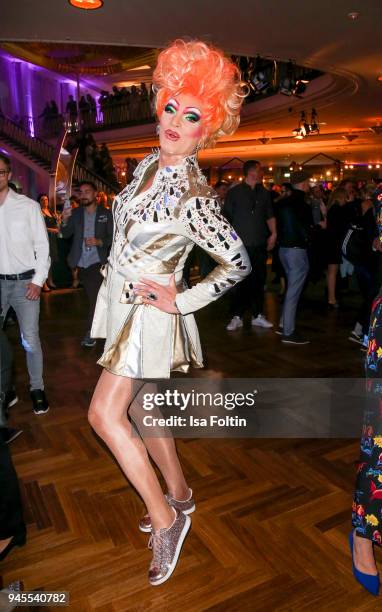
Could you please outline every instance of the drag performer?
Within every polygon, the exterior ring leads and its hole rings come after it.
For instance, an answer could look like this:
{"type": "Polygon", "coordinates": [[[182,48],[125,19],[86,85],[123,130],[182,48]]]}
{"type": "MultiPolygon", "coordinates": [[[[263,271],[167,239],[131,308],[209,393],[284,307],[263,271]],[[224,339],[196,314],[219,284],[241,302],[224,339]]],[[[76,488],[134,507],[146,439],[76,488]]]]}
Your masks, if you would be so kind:
{"type": "MultiPolygon", "coordinates": [[[[380,586],[380,580],[375,561],[373,547],[382,545],[382,366],[382,286],[372,308],[370,322],[368,348],[365,365],[367,378],[366,401],[360,454],[353,505],[353,515],[352,521],[354,529],[350,535],[350,544],[353,560],[353,572],[356,579],[371,593],[375,596],[379,594],[380,586]]],[[[379,252],[379,272],[377,276],[379,284],[381,279],[380,272],[382,261],[382,188],[378,188],[374,195],[374,205],[375,215],[379,236],[374,242],[373,249],[379,252]]]]}
{"type": "Polygon", "coordinates": [[[187,42],[178,40],[160,54],[153,77],[156,94],[156,110],[159,121],[160,150],[145,157],[135,171],[133,180],[116,198],[113,205],[114,227],[113,243],[98,298],[90,337],[106,337],[104,353],[98,363],[104,368],[95,390],[89,410],[89,422],[113,453],[124,473],[146,503],[147,513],[140,522],[140,529],[151,533],[149,547],[154,550],[149,572],[149,582],[156,586],[168,579],[175,568],[183,541],[190,527],[190,514],[195,508],[192,492],[186,483],[172,438],[143,438],[135,436],[130,419],[137,381],[170,377],[170,371],[187,372],[190,366],[203,367],[198,331],[192,313],[221,296],[250,272],[248,256],[239,237],[220,213],[216,193],[209,188],[197,162],[196,153],[201,148],[212,145],[219,136],[231,134],[237,129],[244,94],[238,69],[222,52],[199,41],[187,42]],[[205,279],[192,288],[185,287],[182,280],[184,263],[195,243],[215,259],[218,265],[205,279]],[[165,496],[150,461],[149,454],[162,473],[168,490],[165,496]]]}

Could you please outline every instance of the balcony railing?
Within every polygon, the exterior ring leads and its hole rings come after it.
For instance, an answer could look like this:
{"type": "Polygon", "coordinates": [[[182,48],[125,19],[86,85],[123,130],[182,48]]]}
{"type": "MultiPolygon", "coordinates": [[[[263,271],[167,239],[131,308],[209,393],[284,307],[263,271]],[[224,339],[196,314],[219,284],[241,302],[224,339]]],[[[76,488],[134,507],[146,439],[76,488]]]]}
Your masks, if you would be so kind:
{"type": "Polygon", "coordinates": [[[82,112],[75,114],[60,114],[52,116],[35,118],[28,116],[24,116],[12,122],[19,126],[31,135],[47,140],[55,138],[62,132],[63,128],[67,129],[70,133],[89,132],[122,128],[137,125],[154,122],[154,117],[151,112],[140,108],[137,111],[131,112],[131,108],[122,104],[113,104],[95,112],[82,112]]]}
{"type": "Polygon", "coordinates": [[[2,115],[0,118],[0,133],[2,134],[22,147],[27,154],[35,156],[50,166],[54,151],[53,147],[39,138],[31,135],[31,133],[24,128],[24,124],[17,123],[2,115]]]}
{"type": "MultiPolygon", "coordinates": [[[[23,126],[29,124],[24,121],[23,125],[15,122],[4,116],[0,116],[0,134],[7,138],[20,147],[25,154],[33,155],[47,167],[50,167],[54,156],[54,147],[37,137],[32,137],[23,126]]],[[[97,174],[87,168],[77,160],[73,171],[73,177],[76,182],[87,180],[94,182],[98,190],[108,193],[117,193],[120,188],[117,184],[113,185],[97,174]]]]}
{"type": "Polygon", "coordinates": [[[108,194],[114,193],[115,194],[119,192],[121,188],[118,184],[114,185],[108,182],[97,174],[87,168],[78,161],[77,160],[74,169],[73,174],[73,178],[76,183],[79,183],[83,181],[90,181],[94,183],[98,191],[102,191],[108,194]]]}

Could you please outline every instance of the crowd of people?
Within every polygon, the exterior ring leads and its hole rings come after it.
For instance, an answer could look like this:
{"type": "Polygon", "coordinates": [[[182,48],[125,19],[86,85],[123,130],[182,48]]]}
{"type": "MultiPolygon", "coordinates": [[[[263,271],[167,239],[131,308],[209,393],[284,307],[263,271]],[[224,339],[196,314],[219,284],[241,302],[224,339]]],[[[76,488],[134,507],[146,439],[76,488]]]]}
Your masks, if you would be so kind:
{"type": "MultiPolygon", "coordinates": [[[[379,256],[376,221],[372,201],[377,184],[345,180],[330,190],[327,185],[311,183],[309,175],[303,170],[292,173],[291,180],[267,189],[263,183],[263,170],[260,162],[253,160],[243,165],[244,181],[235,183],[219,180],[214,186],[220,202],[223,214],[242,238],[252,263],[252,271],[245,280],[231,291],[231,318],[226,327],[229,333],[243,327],[243,316],[250,311],[252,325],[268,329],[275,327],[284,344],[306,344],[310,342],[296,330],[297,309],[301,294],[308,282],[316,283],[325,277],[325,300],[328,311],[341,308],[341,299],[349,285],[351,277],[361,296],[359,311],[353,329],[349,333],[349,339],[360,344],[365,351],[369,340],[367,335],[371,304],[382,281],[382,263],[379,256]],[[264,296],[270,259],[273,276],[272,284],[280,284],[279,295],[283,302],[283,312],[279,322],[271,322],[264,312],[264,296]]],[[[63,219],[68,213],[58,208],[54,212],[45,193],[38,197],[48,233],[50,252],[50,269],[42,290],[47,293],[56,287],[52,272],[59,259],[57,241],[68,238],[68,230],[61,231],[63,219]]],[[[98,147],[92,136],[87,135],[78,155],[85,165],[98,174],[103,173],[105,179],[116,183],[112,159],[106,145],[98,147]]],[[[217,263],[201,249],[197,247],[184,268],[189,281],[191,266],[195,275],[205,278],[217,263]]],[[[92,191],[91,210],[110,214],[111,201],[105,193],[97,191],[95,185],[90,182],[92,191]]],[[[79,263],[69,256],[73,288],[84,285],[79,263]]],[[[71,210],[86,208],[83,193],[84,187],[80,186],[78,192],[71,196],[71,210]]],[[[94,346],[89,325],[83,340],[83,346],[94,346]]],[[[96,290],[91,301],[90,313],[94,310],[96,290]]],[[[69,225],[73,235],[72,220],[69,225]]]]}
{"type": "MultiPolygon", "coordinates": [[[[345,180],[330,190],[327,185],[311,183],[309,175],[303,170],[292,173],[291,180],[267,189],[263,183],[263,171],[260,161],[250,160],[243,165],[244,181],[235,183],[219,180],[214,186],[220,202],[222,213],[242,238],[252,263],[252,271],[245,280],[231,291],[231,318],[226,327],[229,333],[243,327],[243,316],[250,311],[252,325],[268,329],[275,327],[283,343],[306,344],[310,341],[297,332],[296,325],[297,308],[302,291],[308,282],[316,283],[326,277],[325,299],[328,310],[335,310],[341,307],[341,297],[353,276],[361,298],[359,312],[348,338],[366,350],[368,339],[367,335],[371,304],[382,281],[382,265],[380,261],[373,201],[376,183],[363,183],[345,180]],[[279,322],[271,322],[264,312],[264,294],[267,283],[268,263],[274,275],[272,283],[280,285],[279,294],[283,302],[283,312],[279,322]]],[[[86,208],[83,184],[71,198],[71,211],[80,208],[70,220],[68,228],[63,229],[63,219],[68,218],[68,211],[58,208],[53,212],[46,194],[38,196],[49,239],[50,265],[47,279],[42,290],[48,292],[56,288],[53,272],[59,258],[58,241],[67,239],[76,233],[71,223],[84,211],[106,215],[111,235],[111,201],[107,194],[97,191],[95,184],[85,183],[92,192],[90,208],[86,208]]],[[[84,139],[78,155],[87,168],[116,183],[112,159],[106,145],[97,146],[92,136],[88,134],[84,139]]],[[[191,266],[195,274],[205,278],[217,263],[201,249],[197,247],[184,268],[189,281],[191,266]]],[[[72,278],[72,287],[85,286],[84,275],[79,269],[88,267],[79,265],[81,241],[77,235],[77,255],[68,257],[72,278]]],[[[90,323],[81,344],[94,347],[95,342],[90,336],[90,323]]],[[[94,310],[96,290],[88,292],[90,303],[90,314],[94,310]]],[[[102,263],[106,256],[102,253],[102,263]]]]}
{"type": "Polygon", "coordinates": [[[129,123],[140,122],[151,119],[154,115],[152,103],[153,103],[153,95],[152,88],[148,89],[145,83],[141,83],[139,87],[135,85],[128,87],[123,87],[113,86],[112,91],[102,90],[98,100],[99,109],[97,112],[97,100],[89,93],[82,95],[78,101],[75,100],[73,95],[70,95],[65,108],[68,125],[75,131],[82,130],[91,130],[99,126],[108,127],[125,125],[129,123]]]}
{"type": "Polygon", "coordinates": [[[244,163],[244,181],[232,187],[227,184],[223,212],[242,237],[251,259],[253,272],[233,293],[232,319],[227,326],[227,331],[234,331],[243,325],[242,315],[247,307],[252,311],[252,325],[270,328],[274,326],[263,314],[264,292],[266,273],[266,263],[271,252],[274,282],[280,282],[280,293],[283,297],[283,313],[276,332],[282,336],[282,343],[305,344],[310,341],[297,332],[295,322],[297,307],[303,289],[307,281],[317,282],[326,275],[326,304],[329,311],[341,307],[341,295],[354,274],[361,297],[361,306],[349,339],[360,344],[365,350],[368,341],[367,334],[371,304],[382,281],[382,273],[377,235],[377,227],[373,205],[373,195],[377,187],[377,182],[368,183],[345,180],[331,189],[320,184],[311,184],[309,174],[304,170],[293,172],[290,181],[266,190],[263,185],[263,173],[259,162],[253,161],[244,163]]]}
{"type": "MultiPolygon", "coordinates": [[[[112,91],[102,90],[97,100],[91,93],[81,94],[78,100],[72,95],[69,96],[61,112],[56,101],[52,100],[46,102],[42,111],[38,116],[37,121],[31,117],[21,117],[16,114],[12,116],[12,121],[29,132],[31,121],[35,133],[41,138],[49,139],[59,135],[64,126],[73,133],[91,131],[101,127],[118,127],[154,119],[153,101],[154,95],[151,87],[147,87],[146,83],[141,83],[140,86],[123,87],[113,86],[112,91]]],[[[2,112],[0,107],[0,117],[2,112]]]]}
{"type": "Polygon", "coordinates": [[[144,121],[153,118],[154,114],[153,105],[153,93],[152,88],[148,89],[145,83],[141,83],[140,87],[133,85],[130,87],[121,87],[113,86],[112,92],[102,91],[98,101],[99,101],[103,125],[107,126],[124,124],[130,122],[144,121]]]}

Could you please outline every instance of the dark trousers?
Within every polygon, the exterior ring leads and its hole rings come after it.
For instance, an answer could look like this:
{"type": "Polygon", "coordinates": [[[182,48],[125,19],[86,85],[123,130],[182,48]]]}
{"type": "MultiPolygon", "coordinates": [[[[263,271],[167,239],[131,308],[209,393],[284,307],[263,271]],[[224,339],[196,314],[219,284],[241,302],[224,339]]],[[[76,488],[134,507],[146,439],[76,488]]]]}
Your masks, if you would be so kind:
{"type": "Polygon", "coordinates": [[[360,264],[355,266],[355,272],[363,302],[362,303],[356,320],[362,324],[362,333],[367,336],[368,333],[372,303],[377,293],[378,289],[375,284],[375,271],[373,266],[360,264]]]}
{"type": "Polygon", "coordinates": [[[100,272],[101,264],[97,263],[85,268],[79,268],[79,279],[83,286],[87,297],[89,306],[88,308],[88,312],[86,332],[90,332],[92,323],[98,294],[103,278],[100,272]]]}
{"type": "Polygon", "coordinates": [[[17,475],[12,462],[9,446],[5,444],[0,435],[0,540],[9,538],[25,530],[25,526],[22,511],[22,507],[17,475]]]}
{"type": "Polygon", "coordinates": [[[11,386],[12,362],[12,351],[6,335],[2,329],[3,321],[2,317],[0,317],[0,427],[6,427],[6,418],[5,411],[6,407],[5,402],[5,397],[11,386]]]}
{"type": "Polygon", "coordinates": [[[5,408],[5,395],[9,390],[11,383],[12,361],[12,352],[6,336],[2,328],[3,320],[0,316],[0,540],[12,537],[16,534],[25,529],[22,513],[22,508],[17,476],[12,461],[8,445],[4,443],[2,433],[4,427],[6,427],[5,408]]]}
{"type": "Polygon", "coordinates": [[[253,316],[255,317],[263,312],[264,302],[264,288],[266,281],[266,274],[267,250],[265,245],[257,247],[246,246],[246,247],[252,267],[251,273],[241,282],[233,288],[232,293],[231,315],[242,317],[247,308],[251,310],[253,316]]]}

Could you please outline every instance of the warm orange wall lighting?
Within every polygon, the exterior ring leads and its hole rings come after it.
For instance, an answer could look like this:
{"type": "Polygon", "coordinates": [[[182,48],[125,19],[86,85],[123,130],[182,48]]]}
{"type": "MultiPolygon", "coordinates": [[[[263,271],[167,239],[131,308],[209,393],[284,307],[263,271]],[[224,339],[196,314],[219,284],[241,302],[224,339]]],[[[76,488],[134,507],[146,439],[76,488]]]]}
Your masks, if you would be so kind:
{"type": "Polygon", "coordinates": [[[86,10],[92,10],[100,8],[103,6],[103,0],[68,0],[71,5],[77,8],[83,9],[86,10]]]}

